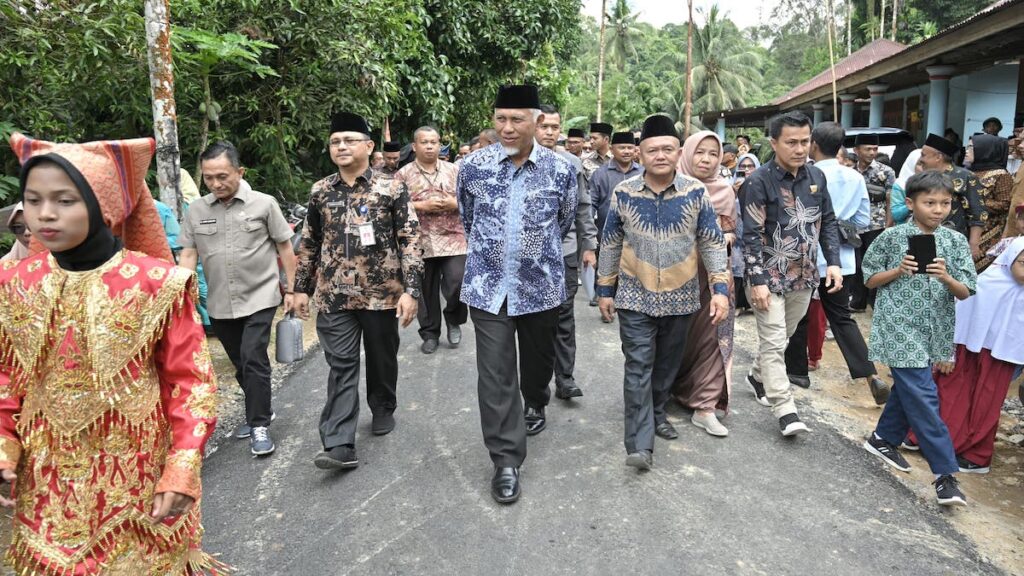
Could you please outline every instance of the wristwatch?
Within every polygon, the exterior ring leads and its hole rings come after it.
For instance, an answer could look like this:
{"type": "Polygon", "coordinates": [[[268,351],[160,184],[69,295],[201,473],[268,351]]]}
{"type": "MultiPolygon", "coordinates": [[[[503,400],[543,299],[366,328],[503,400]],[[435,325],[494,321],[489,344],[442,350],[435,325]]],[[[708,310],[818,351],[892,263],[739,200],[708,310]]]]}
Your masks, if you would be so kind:
{"type": "Polygon", "coordinates": [[[410,287],[405,288],[405,293],[408,294],[414,298],[418,300],[420,296],[420,290],[416,288],[410,287]]]}

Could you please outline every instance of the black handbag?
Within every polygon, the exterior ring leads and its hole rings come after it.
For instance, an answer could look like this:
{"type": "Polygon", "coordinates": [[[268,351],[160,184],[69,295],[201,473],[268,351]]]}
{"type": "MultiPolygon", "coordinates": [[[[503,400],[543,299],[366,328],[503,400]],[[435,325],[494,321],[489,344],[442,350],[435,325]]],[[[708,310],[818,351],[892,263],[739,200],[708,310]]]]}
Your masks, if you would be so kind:
{"type": "Polygon", "coordinates": [[[852,222],[841,220],[837,220],[838,227],[839,231],[840,243],[848,245],[854,248],[860,248],[862,245],[862,241],[858,233],[857,228],[852,222]]]}

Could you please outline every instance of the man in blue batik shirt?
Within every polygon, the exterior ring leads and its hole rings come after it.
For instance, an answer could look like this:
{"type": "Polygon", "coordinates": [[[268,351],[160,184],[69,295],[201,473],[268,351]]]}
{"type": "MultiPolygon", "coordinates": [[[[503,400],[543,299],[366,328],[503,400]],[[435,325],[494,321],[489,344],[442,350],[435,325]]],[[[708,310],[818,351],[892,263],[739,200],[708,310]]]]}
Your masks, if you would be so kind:
{"type": "Polygon", "coordinates": [[[554,367],[556,331],[560,305],[566,297],[561,243],[574,221],[577,203],[577,170],[564,159],[533,141],[541,107],[536,87],[529,85],[502,86],[497,95],[493,120],[500,140],[465,157],[458,176],[457,196],[469,246],[461,298],[469,307],[476,334],[479,406],[483,436],[495,467],[491,488],[492,497],[500,503],[514,503],[520,496],[519,469],[526,456],[527,426],[538,432],[545,424],[544,412],[554,367]],[[539,392],[523,412],[517,372],[522,379],[522,389],[539,392]],[[516,347],[517,335],[520,358],[517,366],[516,347]]]}

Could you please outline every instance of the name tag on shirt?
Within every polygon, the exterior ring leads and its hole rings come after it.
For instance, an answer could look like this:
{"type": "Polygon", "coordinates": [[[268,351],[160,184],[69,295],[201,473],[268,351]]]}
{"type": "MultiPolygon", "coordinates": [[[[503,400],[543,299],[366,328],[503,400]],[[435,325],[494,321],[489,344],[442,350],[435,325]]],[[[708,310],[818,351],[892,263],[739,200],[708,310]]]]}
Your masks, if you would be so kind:
{"type": "Polygon", "coordinates": [[[361,245],[365,247],[375,245],[374,231],[372,223],[365,223],[357,225],[357,229],[359,234],[361,245]]]}
{"type": "Polygon", "coordinates": [[[325,205],[329,208],[334,208],[343,207],[347,206],[345,201],[331,201],[333,202],[329,202],[325,205]]]}
{"type": "Polygon", "coordinates": [[[217,219],[202,219],[204,220],[200,220],[199,224],[202,225],[213,225],[217,224],[217,219]]]}

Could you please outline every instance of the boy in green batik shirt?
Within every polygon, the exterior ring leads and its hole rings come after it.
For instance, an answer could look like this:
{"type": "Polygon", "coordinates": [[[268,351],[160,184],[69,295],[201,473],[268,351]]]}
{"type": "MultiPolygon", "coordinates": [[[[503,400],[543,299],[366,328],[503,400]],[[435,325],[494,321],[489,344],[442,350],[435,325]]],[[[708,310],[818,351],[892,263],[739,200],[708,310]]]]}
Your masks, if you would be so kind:
{"type": "Polygon", "coordinates": [[[936,477],[935,484],[938,502],[943,505],[967,505],[953,474],[959,469],[948,429],[940,417],[937,387],[932,377],[932,363],[950,360],[954,351],[955,299],[964,300],[976,292],[976,275],[967,239],[961,234],[941,225],[950,212],[954,196],[953,184],[948,176],[936,171],[927,171],[909,178],[906,188],[906,202],[913,215],[912,220],[884,231],[870,246],[863,260],[863,274],[866,287],[878,289],[869,348],[869,359],[889,364],[894,380],[892,391],[874,431],[864,444],[865,449],[901,471],[910,471],[910,466],[897,449],[911,429],[915,432],[922,453],[936,477]],[[927,268],[927,274],[917,274],[917,262],[908,252],[910,236],[923,235],[934,236],[937,257],[927,268]]]}

